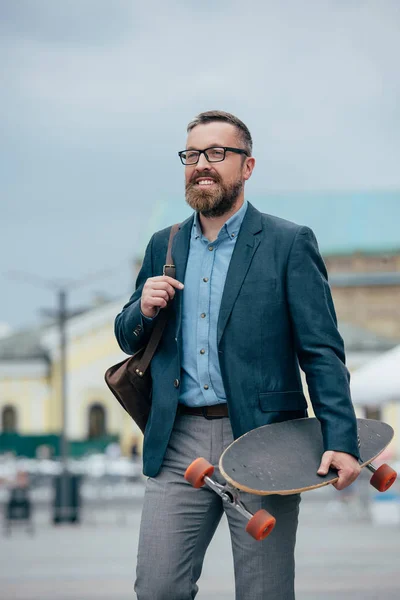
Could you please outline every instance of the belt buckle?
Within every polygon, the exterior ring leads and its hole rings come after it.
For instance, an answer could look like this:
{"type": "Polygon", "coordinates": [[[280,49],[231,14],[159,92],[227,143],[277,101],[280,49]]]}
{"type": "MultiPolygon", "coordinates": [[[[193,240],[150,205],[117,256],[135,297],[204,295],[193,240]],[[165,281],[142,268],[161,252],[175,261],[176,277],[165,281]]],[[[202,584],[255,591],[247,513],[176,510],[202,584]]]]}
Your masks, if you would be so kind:
{"type": "Polygon", "coordinates": [[[201,409],[204,418],[206,418],[208,420],[212,420],[212,416],[211,418],[208,414],[208,407],[206,406],[202,406],[201,409]]]}
{"type": "Polygon", "coordinates": [[[203,406],[202,409],[202,413],[205,419],[210,420],[222,419],[224,417],[221,415],[216,415],[212,416],[208,415],[208,406],[203,406]]]}

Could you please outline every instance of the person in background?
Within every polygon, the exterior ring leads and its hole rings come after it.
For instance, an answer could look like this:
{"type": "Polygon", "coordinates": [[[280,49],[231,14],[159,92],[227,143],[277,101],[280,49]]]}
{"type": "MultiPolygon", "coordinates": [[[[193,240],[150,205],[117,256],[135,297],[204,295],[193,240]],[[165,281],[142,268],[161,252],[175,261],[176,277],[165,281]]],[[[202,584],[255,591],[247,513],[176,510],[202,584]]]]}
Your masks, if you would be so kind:
{"type": "Polygon", "coordinates": [[[130,454],[131,457],[134,462],[136,462],[137,461],[139,457],[138,440],[136,436],[133,436],[131,441],[130,454]]]}

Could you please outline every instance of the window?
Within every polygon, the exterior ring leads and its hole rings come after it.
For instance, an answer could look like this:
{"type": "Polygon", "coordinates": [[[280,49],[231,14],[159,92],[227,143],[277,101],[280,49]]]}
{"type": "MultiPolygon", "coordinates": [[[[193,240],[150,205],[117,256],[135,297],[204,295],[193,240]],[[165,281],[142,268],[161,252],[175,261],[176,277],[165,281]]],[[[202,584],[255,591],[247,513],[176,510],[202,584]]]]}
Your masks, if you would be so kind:
{"type": "Polygon", "coordinates": [[[98,438],[106,435],[106,413],[105,409],[103,405],[99,403],[95,403],[90,406],[89,411],[88,434],[88,438],[91,439],[98,438]]]}
{"type": "Polygon", "coordinates": [[[2,433],[17,433],[17,416],[16,409],[12,406],[8,405],[3,408],[1,421],[2,423],[2,433]]]}

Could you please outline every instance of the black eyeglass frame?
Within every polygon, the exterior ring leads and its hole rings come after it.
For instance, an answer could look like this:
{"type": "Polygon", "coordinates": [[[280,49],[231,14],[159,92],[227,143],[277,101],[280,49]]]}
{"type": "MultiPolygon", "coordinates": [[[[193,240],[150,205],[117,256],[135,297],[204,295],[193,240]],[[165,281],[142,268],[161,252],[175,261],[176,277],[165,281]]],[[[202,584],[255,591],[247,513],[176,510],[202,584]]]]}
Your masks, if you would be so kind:
{"type": "Polygon", "coordinates": [[[183,150],[178,152],[178,155],[181,161],[184,166],[192,166],[197,164],[200,158],[201,154],[204,154],[208,162],[213,163],[217,162],[221,162],[225,160],[227,151],[233,152],[239,154],[243,154],[249,157],[249,153],[245,150],[237,148],[229,147],[216,146],[212,146],[202,150],[193,149],[189,150],[183,150]],[[224,149],[224,155],[222,159],[218,160],[210,160],[207,154],[207,150],[216,149],[224,149]],[[182,157],[183,154],[191,151],[200,153],[199,154],[197,161],[192,163],[185,163],[182,157]]]}

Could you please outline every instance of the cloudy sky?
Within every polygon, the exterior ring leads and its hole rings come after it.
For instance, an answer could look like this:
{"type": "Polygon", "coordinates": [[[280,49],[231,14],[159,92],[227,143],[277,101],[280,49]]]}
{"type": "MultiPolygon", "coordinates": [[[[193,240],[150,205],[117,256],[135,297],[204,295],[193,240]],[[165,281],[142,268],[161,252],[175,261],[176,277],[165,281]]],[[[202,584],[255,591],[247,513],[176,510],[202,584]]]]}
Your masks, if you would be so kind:
{"type": "Polygon", "coordinates": [[[91,278],[86,287],[70,293],[71,306],[83,305],[96,293],[129,295],[132,285],[129,260],[142,251],[166,206],[181,207],[183,219],[190,214],[183,195],[183,170],[175,153],[185,146],[185,124],[199,112],[216,108],[236,113],[252,131],[257,167],[248,186],[248,197],[283,191],[400,189],[400,3],[395,0],[225,1],[215,1],[55,0],[0,0],[0,237],[0,321],[15,328],[39,322],[39,308],[54,306],[55,294],[34,284],[6,276],[11,271],[26,272],[41,278],[65,281],[91,278]]]}

